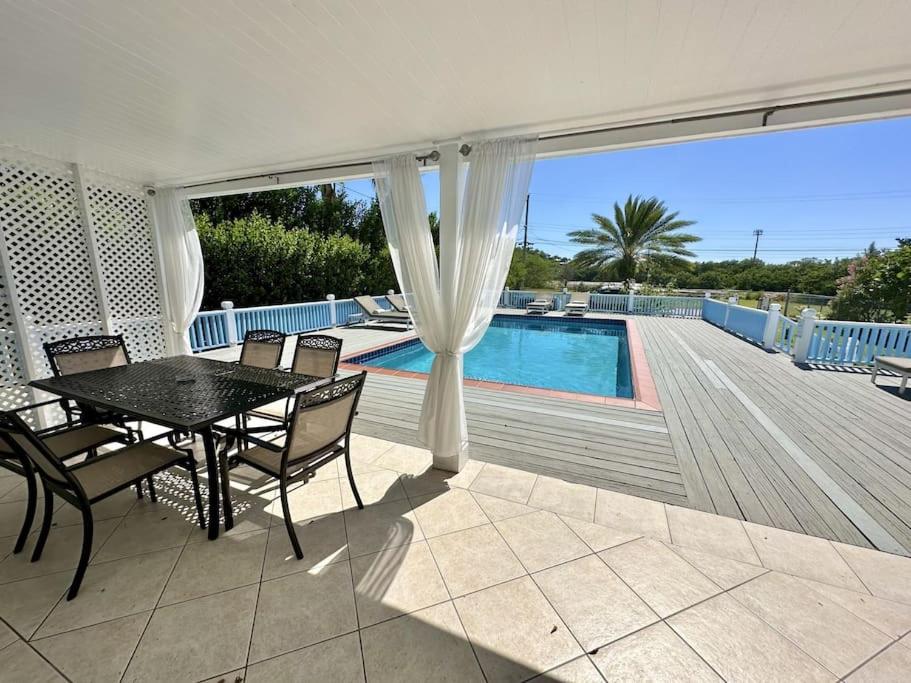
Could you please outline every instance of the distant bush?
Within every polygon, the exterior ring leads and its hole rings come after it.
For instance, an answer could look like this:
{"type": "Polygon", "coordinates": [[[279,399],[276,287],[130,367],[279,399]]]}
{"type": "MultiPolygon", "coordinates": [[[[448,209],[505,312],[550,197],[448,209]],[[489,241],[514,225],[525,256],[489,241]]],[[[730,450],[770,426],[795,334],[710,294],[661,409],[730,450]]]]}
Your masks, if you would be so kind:
{"type": "Polygon", "coordinates": [[[850,264],[848,275],[839,280],[837,296],[831,302],[831,319],[879,322],[906,322],[911,314],[911,240],[900,240],[897,248],[883,251],[871,250],[864,256],[850,264]]]}

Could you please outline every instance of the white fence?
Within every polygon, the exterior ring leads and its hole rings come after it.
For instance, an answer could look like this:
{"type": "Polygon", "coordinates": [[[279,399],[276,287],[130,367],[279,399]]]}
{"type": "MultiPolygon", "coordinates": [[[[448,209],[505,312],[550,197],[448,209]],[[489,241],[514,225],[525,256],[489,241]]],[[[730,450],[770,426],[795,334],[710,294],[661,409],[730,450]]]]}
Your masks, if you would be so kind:
{"type": "MultiPolygon", "coordinates": [[[[624,294],[609,294],[593,293],[589,296],[589,310],[594,312],[693,318],[699,318],[702,314],[703,297],[638,295],[634,293],[624,294]]],[[[572,296],[567,292],[559,292],[551,294],[542,294],[531,291],[507,290],[502,293],[499,306],[507,308],[525,308],[529,302],[537,298],[551,299],[554,311],[562,311],[572,296]]]]}

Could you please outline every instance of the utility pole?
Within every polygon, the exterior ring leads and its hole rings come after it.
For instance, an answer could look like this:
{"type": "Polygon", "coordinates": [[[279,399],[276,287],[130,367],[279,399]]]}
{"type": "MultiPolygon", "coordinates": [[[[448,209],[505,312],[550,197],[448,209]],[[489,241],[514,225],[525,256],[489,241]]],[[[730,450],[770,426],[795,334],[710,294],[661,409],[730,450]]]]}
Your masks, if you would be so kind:
{"type": "Polygon", "coordinates": [[[524,287],[524,281],[527,264],[527,256],[529,243],[528,240],[528,222],[530,202],[530,193],[528,193],[526,197],[526,202],[524,223],[523,242],[523,258],[522,281],[520,284],[520,289],[524,287]]]}
{"type": "Polygon", "coordinates": [[[764,234],[762,229],[755,229],[752,234],[756,237],[755,241],[753,259],[754,264],[757,260],[758,245],[760,236],[764,234]]]}

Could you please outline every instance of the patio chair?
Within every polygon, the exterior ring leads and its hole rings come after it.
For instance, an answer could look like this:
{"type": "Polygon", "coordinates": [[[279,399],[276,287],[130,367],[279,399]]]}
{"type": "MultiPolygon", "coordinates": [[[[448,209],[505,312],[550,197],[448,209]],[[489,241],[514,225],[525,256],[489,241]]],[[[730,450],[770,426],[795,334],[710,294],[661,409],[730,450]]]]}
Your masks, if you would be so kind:
{"type": "MultiPolygon", "coordinates": [[[[298,335],[291,370],[291,372],[327,379],[335,376],[340,359],[343,340],[329,335],[298,335]]],[[[277,401],[247,413],[244,417],[243,428],[244,432],[275,431],[276,427],[258,427],[250,428],[246,423],[248,417],[254,417],[282,423],[282,428],[287,431],[291,405],[294,399],[290,398],[282,401],[277,401]]]]}
{"type": "Polygon", "coordinates": [[[565,316],[584,316],[589,308],[589,293],[574,292],[570,294],[570,301],[564,306],[565,316]]]}
{"type": "Polygon", "coordinates": [[[871,377],[871,381],[875,385],[876,378],[878,373],[881,369],[886,369],[896,373],[902,378],[898,392],[899,395],[903,395],[907,387],[908,379],[911,374],[911,358],[902,357],[878,356],[874,358],[874,365],[871,377]]]}
{"type": "Polygon", "coordinates": [[[526,314],[535,315],[533,314],[544,315],[552,308],[552,300],[544,298],[537,298],[528,302],[526,306],[526,314]]]}
{"type": "Polygon", "coordinates": [[[278,368],[281,361],[286,335],[278,331],[263,329],[249,330],[245,333],[239,363],[246,366],[270,369],[278,368]]]}
{"type": "Polygon", "coordinates": [[[385,298],[393,308],[394,311],[405,313],[408,313],[408,309],[403,295],[399,294],[387,294],[385,298]]]}
{"type": "MultiPolygon", "coordinates": [[[[288,485],[298,481],[307,482],[319,468],[331,463],[339,457],[344,456],[350,485],[358,507],[364,507],[354,480],[349,452],[351,429],[366,372],[340,379],[312,391],[298,395],[291,412],[290,423],[282,444],[249,437],[257,446],[237,453],[238,460],[278,480],[285,525],[297,559],[303,559],[303,554],[292,521],[288,499],[288,485]]],[[[225,449],[219,453],[222,464],[226,462],[227,453],[225,449]]],[[[223,474],[228,469],[222,466],[223,474]]]]}
{"type": "Polygon", "coordinates": [[[407,329],[411,327],[411,317],[409,313],[397,311],[391,311],[380,308],[373,299],[372,297],[363,295],[352,298],[356,304],[363,312],[367,320],[375,320],[383,322],[393,322],[404,323],[407,329]]]}
{"type": "MultiPolygon", "coordinates": [[[[125,434],[99,425],[92,425],[72,427],[64,425],[34,431],[44,443],[61,461],[83,454],[93,457],[97,455],[97,449],[101,446],[127,439],[125,434]]],[[[25,477],[27,490],[26,512],[20,532],[15,543],[13,553],[17,554],[22,551],[34,520],[37,504],[37,482],[34,471],[27,458],[22,457],[4,440],[0,439],[0,467],[25,477]]],[[[10,412],[20,413],[60,403],[56,400],[23,406],[10,412]]]]}
{"type": "Polygon", "coordinates": [[[67,468],[59,456],[24,421],[15,411],[0,412],[0,435],[19,457],[40,474],[45,501],[44,516],[32,558],[32,562],[40,560],[52,523],[54,507],[53,500],[54,494],[81,511],[83,526],[83,543],[77,568],[66,599],[71,600],[77,595],[91,555],[94,523],[92,505],[146,478],[177,464],[183,465],[190,472],[200,526],[206,528],[195,461],[185,453],[146,441],[88,459],[67,468]]]}

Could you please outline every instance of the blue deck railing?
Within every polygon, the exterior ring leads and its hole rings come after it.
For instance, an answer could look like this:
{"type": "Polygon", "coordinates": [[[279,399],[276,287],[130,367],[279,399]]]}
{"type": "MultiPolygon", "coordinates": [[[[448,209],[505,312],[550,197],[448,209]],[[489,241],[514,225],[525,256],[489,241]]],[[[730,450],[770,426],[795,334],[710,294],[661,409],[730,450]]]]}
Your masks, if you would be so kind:
{"type": "Polygon", "coordinates": [[[890,356],[911,357],[911,325],[907,325],[836,321],[816,321],[807,353],[807,362],[842,365],[847,364],[871,365],[875,356],[890,356]]]}

